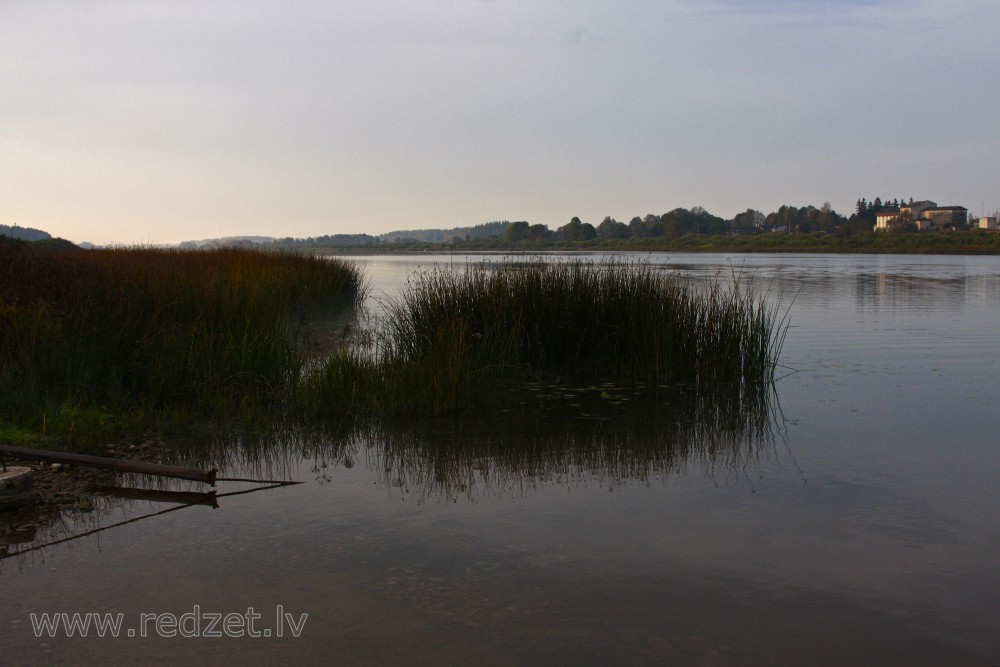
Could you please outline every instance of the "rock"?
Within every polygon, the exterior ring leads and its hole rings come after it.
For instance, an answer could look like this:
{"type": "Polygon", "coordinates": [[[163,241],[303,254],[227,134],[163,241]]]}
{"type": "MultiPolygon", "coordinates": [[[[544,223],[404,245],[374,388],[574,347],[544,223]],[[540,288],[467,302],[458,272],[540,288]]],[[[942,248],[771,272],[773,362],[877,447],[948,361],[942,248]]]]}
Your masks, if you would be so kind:
{"type": "Polygon", "coordinates": [[[21,508],[34,502],[36,495],[33,489],[34,481],[31,469],[26,467],[9,467],[5,470],[0,469],[0,510],[21,508]]]}

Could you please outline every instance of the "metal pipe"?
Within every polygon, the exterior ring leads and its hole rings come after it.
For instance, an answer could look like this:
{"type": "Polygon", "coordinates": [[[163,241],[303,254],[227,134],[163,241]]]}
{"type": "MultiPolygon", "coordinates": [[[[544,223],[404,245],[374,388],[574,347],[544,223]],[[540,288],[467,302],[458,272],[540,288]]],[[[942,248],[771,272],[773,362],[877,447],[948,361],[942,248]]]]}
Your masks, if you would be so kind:
{"type": "Polygon", "coordinates": [[[104,468],[125,472],[177,478],[206,483],[215,487],[217,469],[203,470],[167,465],[64,452],[26,448],[0,444],[0,453],[5,453],[15,457],[59,463],[104,468]]]}

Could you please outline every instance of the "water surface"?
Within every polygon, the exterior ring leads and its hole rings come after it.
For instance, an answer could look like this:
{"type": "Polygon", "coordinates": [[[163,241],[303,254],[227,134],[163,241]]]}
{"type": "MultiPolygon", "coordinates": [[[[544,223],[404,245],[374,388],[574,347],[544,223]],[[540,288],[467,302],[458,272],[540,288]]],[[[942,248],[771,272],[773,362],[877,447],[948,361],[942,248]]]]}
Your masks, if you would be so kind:
{"type": "MultiPolygon", "coordinates": [[[[233,476],[276,476],[305,484],[219,498],[219,507],[191,506],[0,561],[0,663],[7,664],[174,663],[211,660],[224,664],[431,664],[454,663],[511,664],[995,664],[1000,662],[1000,439],[997,435],[1000,303],[1000,257],[641,255],[698,283],[735,274],[766,288],[791,316],[774,397],[739,416],[717,403],[686,405],[680,397],[654,413],[626,400],[617,412],[588,411],[587,396],[554,397],[539,387],[510,413],[358,431],[299,431],[220,444],[218,457],[233,476]],[[299,638],[35,638],[31,612],[123,612],[127,628],[144,612],[184,614],[196,606],[217,613],[260,611],[262,627],[273,630],[276,607],[307,618],[299,638]]],[[[97,512],[64,514],[55,528],[35,536],[36,544],[168,509],[163,503],[96,498],[97,512]]],[[[459,267],[480,257],[423,255],[354,257],[373,278],[375,298],[396,293],[410,271],[441,264],[459,267]]],[[[254,484],[226,482],[218,494],[254,488],[254,484]]]]}

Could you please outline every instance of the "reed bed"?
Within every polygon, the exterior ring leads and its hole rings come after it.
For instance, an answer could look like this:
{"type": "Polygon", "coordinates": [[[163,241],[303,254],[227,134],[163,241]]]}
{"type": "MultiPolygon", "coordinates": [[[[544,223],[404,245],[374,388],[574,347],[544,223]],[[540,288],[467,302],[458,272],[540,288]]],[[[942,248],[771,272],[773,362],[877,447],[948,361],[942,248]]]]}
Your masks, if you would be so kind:
{"type": "Polygon", "coordinates": [[[374,334],[375,350],[344,349],[330,358],[307,382],[307,411],[316,414],[343,415],[432,414],[451,412],[505,400],[521,391],[527,382],[541,378],[580,383],[607,380],[626,383],[642,382],[653,387],[667,383],[755,386],[771,382],[783,335],[782,321],[764,296],[737,281],[716,283],[706,291],[694,290],[678,277],[644,263],[608,259],[599,263],[575,262],[482,263],[462,271],[437,269],[413,275],[398,298],[387,302],[374,334]]]}
{"type": "Polygon", "coordinates": [[[303,363],[291,329],[295,314],[316,304],[358,303],[364,291],[363,277],[354,265],[309,257],[236,248],[201,251],[130,248],[66,251],[8,242],[0,244],[0,414],[20,422],[97,412],[119,417],[125,414],[170,410],[215,415],[286,398],[303,363]]]}

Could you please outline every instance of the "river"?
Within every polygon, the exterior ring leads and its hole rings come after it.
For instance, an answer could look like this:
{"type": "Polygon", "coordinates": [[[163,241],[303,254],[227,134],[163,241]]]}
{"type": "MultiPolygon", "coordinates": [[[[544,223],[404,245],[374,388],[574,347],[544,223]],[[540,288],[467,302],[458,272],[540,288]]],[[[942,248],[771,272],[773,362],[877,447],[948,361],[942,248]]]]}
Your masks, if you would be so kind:
{"type": "MultiPolygon", "coordinates": [[[[734,276],[757,283],[787,315],[789,325],[765,428],[688,423],[680,408],[659,419],[636,417],[598,427],[554,413],[431,422],[408,429],[331,432],[295,431],[219,447],[228,476],[280,477],[305,483],[238,495],[222,495],[258,487],[252,483],[220,482],[218,508],[195,504],[0,561],[0,664],[329,664],[983,665],[1000,663],[1000,348],[1000,258],[935,256],[654,254],[636,256],[697,283],[734,276]],[[122,614],[120,637],[72,637],[33,628],[41,613],[122,614]]],[[[482,261],[477,255],[353,256],[373,280],[373,301],[394,295],[412,270],[482,261]]],[[[41,540],[72,536],[171,508],[170,504],[95,498],[96,512],[67,512],[41,540]]]]}

